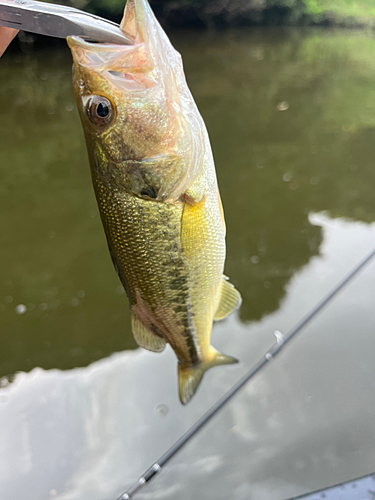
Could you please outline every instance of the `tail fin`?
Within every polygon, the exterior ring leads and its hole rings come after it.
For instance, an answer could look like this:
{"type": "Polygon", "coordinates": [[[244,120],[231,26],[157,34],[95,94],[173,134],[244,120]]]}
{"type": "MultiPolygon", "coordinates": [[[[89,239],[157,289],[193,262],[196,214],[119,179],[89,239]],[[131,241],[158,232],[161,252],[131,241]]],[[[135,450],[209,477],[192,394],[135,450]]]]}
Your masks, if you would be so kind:
{"type": "Polygon", "coordinates": [[[205,372],[209,369],[215,366],[229,364],[233,364],[239,362],[236,358],[224,354],[212,348],[209,361],[204,361],[197,365],[189,368],[183,368],[179,363],[178,368],[179,390],[179,395],[181,403],[184,405],[188,403],[195,393],[200,383],[205,372]]]}

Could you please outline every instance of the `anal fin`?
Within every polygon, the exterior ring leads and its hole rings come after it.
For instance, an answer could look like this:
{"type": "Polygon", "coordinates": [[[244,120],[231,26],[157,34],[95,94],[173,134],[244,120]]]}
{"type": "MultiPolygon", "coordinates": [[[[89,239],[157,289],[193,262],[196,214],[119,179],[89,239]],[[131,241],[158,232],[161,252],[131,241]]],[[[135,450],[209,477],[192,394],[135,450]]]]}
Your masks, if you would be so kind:
{"type": "Polygon", "coordinates": [[[149,330],[144,325],[132,311],[131,314],[131,326],[134,338],[138,345],[143,348],[154,352],[161,352],[165,347],[166,342],[165,340],[149,330]]]}
{"type": "Polygon", "coordinates": [[[221,320],[228,316],[232,312],[240,307],[242,300],[240,293],[236,289],[227,279],[224,275],[221,284],[221,290],[219,304],[214,316],[215,321],[221,320]]]}

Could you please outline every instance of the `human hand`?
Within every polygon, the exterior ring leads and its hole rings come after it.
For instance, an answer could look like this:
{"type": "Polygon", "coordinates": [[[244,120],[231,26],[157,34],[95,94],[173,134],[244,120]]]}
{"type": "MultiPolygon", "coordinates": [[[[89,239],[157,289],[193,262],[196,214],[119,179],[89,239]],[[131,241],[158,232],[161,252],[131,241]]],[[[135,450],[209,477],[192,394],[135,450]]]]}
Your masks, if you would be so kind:
{"type": "Polygon", "coordinates": [[[19,31],[11,28],[3,27],[0,26],[0,57],[1,57],[8,46],[18,32],[19,31]]]}

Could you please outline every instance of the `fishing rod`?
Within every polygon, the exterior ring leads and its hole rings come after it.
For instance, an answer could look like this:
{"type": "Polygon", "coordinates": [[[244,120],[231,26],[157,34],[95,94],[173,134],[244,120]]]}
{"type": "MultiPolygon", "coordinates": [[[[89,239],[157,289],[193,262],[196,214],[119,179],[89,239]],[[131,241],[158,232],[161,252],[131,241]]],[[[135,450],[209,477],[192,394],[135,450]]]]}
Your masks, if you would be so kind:
{"type": "Polygon", "coordinates": [[[370,254],[369,254],[353,268],[351,272],[347,275],[305,316],[285,336],[278,331],[275,331],[276,343],[247,373],[232,386],[223,397],[218,400],[206,413],[193,424],[191,428],[176,441],[140,478],[136,483],[119,497],[118,500],[128,500],[145,484],[150,481],[173,456],[215,415],[231,400],[234,395],[268,363],[274,359],[276,355],[280,353],[284,346],[298,334],[327,304],[344,288],[375,255],[375,247],[370,254]]]}

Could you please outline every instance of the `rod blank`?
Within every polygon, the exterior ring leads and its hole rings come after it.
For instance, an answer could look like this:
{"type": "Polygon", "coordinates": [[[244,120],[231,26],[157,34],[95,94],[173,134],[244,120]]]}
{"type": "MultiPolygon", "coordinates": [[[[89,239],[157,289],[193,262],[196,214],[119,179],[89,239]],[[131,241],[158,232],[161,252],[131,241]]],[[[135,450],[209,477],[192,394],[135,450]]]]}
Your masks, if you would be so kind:
{"type": "Polygon", "coordinates": [[[275,358],[289,341],[293,339],[334,297],[364,268],[375,255],[375,247],[370,254],[369,254],[354,267],[351,272],[344,277],[309,313],[300,320],[285,337],[281,336],[279,332],[275,332],[277,341],[273,346],[242,378],[199,419],[195,422],[191,428],[184,434],[161,456],[159,460],[150,467],[133,486],[120,496],[117,500],[129,500],[139,489],[156,475],[161,469],[190,439],[224,407],[237,392],[267,364],[275,358]]]}

